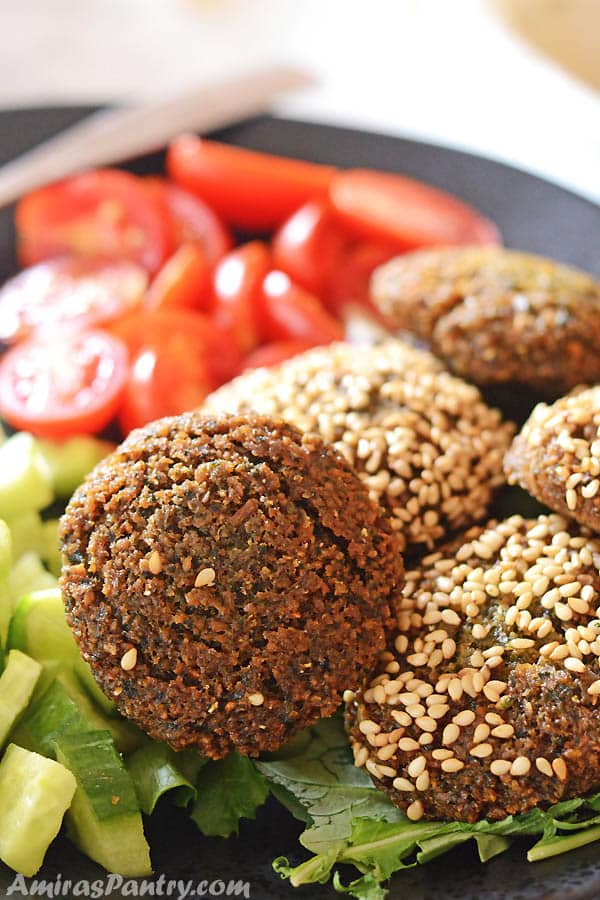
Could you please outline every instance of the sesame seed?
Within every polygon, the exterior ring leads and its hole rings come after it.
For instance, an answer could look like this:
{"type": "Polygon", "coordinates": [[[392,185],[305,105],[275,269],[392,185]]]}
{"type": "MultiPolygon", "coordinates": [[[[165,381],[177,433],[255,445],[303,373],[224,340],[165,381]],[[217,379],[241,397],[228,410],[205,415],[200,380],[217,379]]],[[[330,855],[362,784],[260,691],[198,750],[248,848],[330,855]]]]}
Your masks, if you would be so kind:
{"type": "Polygon", "coordinates": [[[417,653],[407,656],[407,662],[411,665],[417,667],[424,666],[428,663],[428,658],[427,654],[423,653],[417,653]]]}
{"type": "Polygon", "coordinates": [[[509,724],[501,724],[494,728],[491,732],[492,736],[502,739],[508,739],[514,735],[514,727],[509,724]]]}
{"type": "Polygon", "coordinates": [[[497,776],[501,776],[505,775],[509,773],[511,769],[511,762],[506,760],[495,760],[490,763],[490,770],[493,774],[497,776]]]}
{"type": "Polygon", "coordinates": [[[476,727],[474,732],[473,739],[475,744],[481,743],[487,739],[490,733],[490,728],[487,724],[481,723],[476,727]]]}
{"type": "Polygon", "coordinates": [[[552,767],[546,758],[542,757],[538,757],[535,761],[536,766],[539,771],[543,774],[549,777],[553,777],[553,771],[552,767]]]}
{"type": "Polygon", "coordinates": [[[427,711],[429,716],[435,719],[439,719],[444,717],[449,710],[450,707],[446,704],[433,704],[429,706],[427,711]]]}
{"type": "Polygon", "coordinates": [[[425,715],[426,711],[425,707],[421,704],[414,704],[416,705],[407,706],[406,711],[412,718],[416,719],[425,715]]]}
{"type": "Polygon", "coordinates": [[[577,506],[577,495],[575,489],[567,489],[565,493],[565,501],[568,508],[571,511],[575,510],[577,506]]]}
{"type": "Polygon", "coordinates": [[[418,791],[426,791],[430,786],[430,777],[429,772],[425,771],[418,776],[416,780],[415,785],[418,791]]]}
{"type": "Polygon", "coordinates": [[[415,778],[421,774],[425,770],[426,766],[426,758],[423,756],[419,756],[412,760],[408,766],[407,770],[410,777],[415,778]]]}
{"type": "Polygon", "coordinates": [[[448,684],[448,693],[452,700],[457,701],[462,697],[463,693],[463,688],[460,679],[456,678],[452,678],[448,684]]]}
{"type": "Polygon", "coordinates": [[[343,693],[342,698],[345,703],[350,703],[354,701],[356,695],[354,691],[347,689],[343,693]]]}
{"type": "Polygon", "coordinates": [[[575,612],[579,614],[584,615],[589,612],[589,604],[580,597],[569,597],[567,602],[569,607],[575,612]]]}
{"type": "Polygon", "coordinates": [[[419,738],[419,743],[422,747],[430,744],[433,742],[433,738],[432,734],[427,732],[423,732],[419,738]]]}
{"type": "Polygon", "coordinates": [[[380,780],[382,777],[379,766],[372,760],[368,759],[365,764],[366,768],[372,776],[380,780]]]}
{"type": "Polygon", "coordinates": [[[483,758],[487,757],[492,754],[493,750],[492,746],[488,743],[481,743],[472,747],[469,752],[471,756],[478,758],[483,758]]]}
{"type": "Polygon", "coordinates": [[[396,769],[389,766],[378,764],[378,768],[381,774],[381,776],[385,777],[394,778],[397,774],[396,769]]]}
{"type": "Polygon", "coordinates": [[[390,743],[383,746],[378,750],[377,754],[377,758],[383,761],[388,761],[393,756],[394,756],[398,748],[398,743],[390,743]]]}
{"type": "Polygon", "coordinates": [[[435,719],[429,716],[423,716],[415,719],[415,724],[422,730],[426,732],[434,732],[437,728],[437,723],[435,719]]]}
{"type": "Polygon", "coordinates": [[[523,756],[518,756],[513,762],[511,766],[510,773],[511,775],[516,777],[526,775],[530,770],[531,764],[528,758],[523,756]]]}
{"type": "Polygon", "coordinates": [[[473,723],[475,719],[475,713],[470,710],[464,710],[453,717],[453,723],[461,727],[465,727],[473,723]]]}
{"type": "Polygon", "coordinates": [[[531,639],[516,638],[510,641],[509,644],[512,648],[517,649],[529,649],[535,646],[535,641],[531,639]]]}
{"type": "Polygon", "coordinates": [[[216,576],[215,570],[211,567],[206,567],[199,571],[194,582],[196,588],[200,588],[206,586],[210,586],[214,584],[216,576]]]}
{"type": "Polygon", "coordinates": [[[265,699],[262,693],[257,691],[248,695],[248,700],[251,705],[256,707],[260,706],[264,703],[265,699]]]}
{"type": "Polygon", "coordinates": [[[567,766],[562,758],[557,758],[552,761],[552,768],[555,774],[559,779],[561,781],[565,781],[567,777],[567,766]]]}
{"type": "Polygon", "coordinates": [[[442,771],[449,773],[456,773],[464,768],[464,762],[458,759],[453,757],[442,761],[441,766],[442,771]]]}
{"type": "Polygon", "coordinates": [[[122,655],[120,664],[122,669],[125,671],[130,671],[136,666],[138,653],[137,649],[134,647],[128,650],[122,655]]]}
{"type": "Polygon", "coordinates": [[[392,783],[393,787],[398,791],[403,792],[414,792],[415,786],[409,780],[403,777],[396,777],[392,783]]]}
{"type": "Polygon", "coordinates": [[[588,689],[588,693],[593,696],[600,694],[600,680],[597,680],[592,683],[588,689]]]}
{"type": "Polygon", "coordinates": [[[371,734],[378,734],[381,730],[381,726],[371,720],[367,719],[360,722],[358,727],[361,733],[366,735],[371,734]]]}
{"type": "Polygon", "coordinates": [[[431,754],[434,759],[441,761],[450,758],[454,756],[454,752],[450,750],[442,748],[434,749],[431,754]]]}
{"type": "Polygon", "coordinates": [[[445,623],[450,625],[457,626],[461,624],[461,620],[457,613],[453,610],[449,609],[443,609],[441,613],[442,619],[445,623]]]}
{"type": "Polygon", "coordinates": [[[423,804],[419,800],[415,800],[406,810],[406,814],[408,818],[412,821],[417,821],[421,819],[424,815],[424,811],[423,804]]]}
{"type": "Polygon", "coordinates": [[[160,555],[157,550],[153,550],[148,558],[148,568],[151,573],[155,575],[160,573],[162,569],[162,561],[160,555]]]}
{"type": "Polygon", "coordinates": [[[570,671],[578,673],[582,673],[586,670],[586,666],[581,660],[571,656],[566,658],[564,662],[565,667],[570,671]]]}
{"type": "Polygon", "coordinates": [[[408,639],[406,635],[401,634],[396,637],[394,646],[398,653],[403,654],[405,653],[408,647],[408,639]]]}
{"type": "Polygon", "coordinates": [[[420,749],[419,743],[415,740],[407,737],[399,740],[398,745],[399,749],[404,752],[409,752],[414,751],[420,749]]]}

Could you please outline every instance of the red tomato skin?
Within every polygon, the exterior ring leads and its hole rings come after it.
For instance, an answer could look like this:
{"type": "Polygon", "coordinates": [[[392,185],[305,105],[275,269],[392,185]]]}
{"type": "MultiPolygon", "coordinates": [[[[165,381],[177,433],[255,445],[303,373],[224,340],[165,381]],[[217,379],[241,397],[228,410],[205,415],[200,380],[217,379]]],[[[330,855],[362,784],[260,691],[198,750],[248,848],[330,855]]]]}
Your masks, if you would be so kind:
{"type": "Polygon", "coordinates": [[[214,267],[217,263],[232,247],[234,242],[230,231],[211,207],[198,197],[168,180],[157,176],[148,176],[144,182],[152,194],[162,203],[171,222],[173,243],[175,247],[191,242],[197,242],[201,245],[208,263],[214,267]]]}
{"type": "Polygon", "coordinates": [[[328,283],[324,291],[323,300],[328,309],[339,317],[343,317],[345,309],[351,305],[363,306],[384,325],[384,318],[370,301],[370,282],[372,274],[378,267],[398,255],[398,249],[393,245],[369,241],[360,241],[347,246],[339,262],[337,269],[331,273],[328,283]]]}
{"type": "Polygon", "coordinates": [[[330,190],[331,203],[344,226],[358,238],[388,241],[396,244],[399,250],[450,244],[496,244],[502,242],[497,227],[471,207],[450,194],[402,175],[357,169],[340,172],[332,179],[330,190]]]}
{"type": "Polygon", "coordinates": [[[328,203],[314,200],[305,204],[288,219],[275,234],[272,241],[272,247],[274,267],[287,273],[294,282],[317,296],[321,297],[333,272],[339,264],[347,239],[334,213],[328,203]]]}
{"type": "Polygon", "coordinates": [[[316,345],[304,341],[294,340],[289,340],[285,341],[277,341],[265,344],[257,348],[245,358],[244,371],[247,371],[258,368],[275,366],[314,347],[316,345]]]}
{"type": "Polygon", "coordinates": [[[0,359],[0,413],[13,428],[29,431],[41,438],[62,439],[79,434],[97,433],[114,418],[120,405],[128,373],[127,351],[122,343],[103,331],[91,330],[62,333],[45,342],[34,338],[16,345],[0,359]],[[45,407],[40,409],[36,402],[33,409],[27,407],[27,397],[32,395],[25,385],[32,383],[31,370],[45,378],[46,387],[50,379],[45,407]],[[52,367],[72,369],[75,380],[59,378],[52,397],[52,367]],[[67,390],[72,390],[71,396],[59,396],[66,380],[67,390]],[[80,371],[73,371],[76,364],[80,371]]]}
{"type": "Polygon", "coordinates": [[[211,270],[200,242],[188,242],[180,246],[170,258],[166,261],[153,280],[146,295],[144,304],[147,309],[189,308],[208,312],[212,306],[211,285],[211,270]]]}
{"type": "Polygon", "coordinates": [[[327,312],[318,299],[304,289],[294,284],[286,274],[274,269],[264,279],[262,289],[261,314],[262,336],[267,341],[298,340],[314,345],[326,344],[338,340],[343,340],[344,332],[342,324],[327,312]]]}
{"type": "Polygon", "coordinates": [[[18,254],[22,265],[31,265],[46,259],[69,253],[79,256],[126,258],[138,263],[152,273],[156,272],[172,250],[171,223],[165,215],[163,207],[150,195],[141,179],[128,172],[110,169],[99,169],[80,174],[30,193],[18,203],[15,214],[18,254]]]}
{"type": "Polygon", "coordinates": [[[270,254],[267,245],[260,241],[253,241],[238,247],[222,259],[215,271],[213,285],[213,314],[215,322],[222,328],[229,331],[243,353],[249,353],[259,342],[260,338],[258,318],[258,309],[262,284],[270,266],[270,254]]]}
{"type": "Polygon", "coordinates": [[[141,304],[148,281],[146,270],[127,260],[95,260],[73,257],[64,257],[43,262],[23,270],[0,287],[0,340],[11,344],[36,332],[43,333],[44,328],[62,326],[89,328],[110,322],[141,304]]]}
{"type": "Polygon", "coordinates": [[[196,348],[199,356],[206,360],[208,370],[214,387],[218,386],[239,374],[243,364],[243,357],[230,333],[220,328],[213,320],[203,313],[186,309],[159,309],[141,311],[114,323],[110,331],[123,341],[128,348],[130,359],[134,359],[143,349],[158,350],[165,345],[173,334],[184,336],[191,346],[196,348]]]}
{"type": "Polygon", "coordinates": [[[183,339],[158,349],[142,349],[132,362],[119,416],[119,423],[122,431],[125,435],[134,429],[160,418],[177,415],[200,406],[213,387],[206,361],[193,353],[193,348],[183,339]]]}
{"type": "Polygon", "coordinates": [[[326,197],[330,182],[335,171],[333,167],[268,154],[203,139],[190,135],[183,135],[172,142],[167,151],[167,171],[175,182],[203,199],[229,224],[238,228],[253,231],[269,231],[279,226],[297,209],[310,199],[326,197]]]}

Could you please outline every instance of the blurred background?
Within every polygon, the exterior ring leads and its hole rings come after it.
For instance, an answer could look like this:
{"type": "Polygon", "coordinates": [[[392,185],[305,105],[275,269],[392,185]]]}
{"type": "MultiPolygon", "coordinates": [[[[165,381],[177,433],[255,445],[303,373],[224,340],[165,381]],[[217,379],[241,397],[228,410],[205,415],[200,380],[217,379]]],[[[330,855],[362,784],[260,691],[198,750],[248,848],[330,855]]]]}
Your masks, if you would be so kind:
{"type": "Polygon", "coordinates": [[[7,108],[29,105],[133,101],[170,92],[182,86],[240,72],[261,63],[283,61],[304,66],[318,78],[317,87],[279,103],[278,112],[287,116],[336,123],[416,137],[469,150],[509,162],[553,180],[600,201],[600,0],[299,0],[2,0],[0,7],[0,106],[7,108]]]}

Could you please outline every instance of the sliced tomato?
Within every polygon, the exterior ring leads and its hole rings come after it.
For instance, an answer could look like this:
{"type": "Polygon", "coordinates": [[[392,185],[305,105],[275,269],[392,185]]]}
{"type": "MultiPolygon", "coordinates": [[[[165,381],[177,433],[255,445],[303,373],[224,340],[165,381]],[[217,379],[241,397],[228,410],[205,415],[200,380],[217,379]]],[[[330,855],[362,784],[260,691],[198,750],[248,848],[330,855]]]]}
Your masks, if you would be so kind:
{"type": "Polygon", "coordinates": [[[370,301],[370,279],[375,269],[398,254],[398,250],[394,245],[370,241],[362,241],[348,245],[341,256],[337,266],[331,273],[323,295],[324,304],[337,315],[343,317],[345,309],[351,305],[360,305],[375,313],[378,319],[384,321],[370,301]]]}
{"type": "Polygon", "coordinates": [[[179,331],[168,335],[160,348],[155,347],[141,350],[133,361],[125,390],[119,421],[122,431],[126,434],[131,430],[159,418],[175,415],[199,407],[214,386],[206,360],[202,358],[193,342],[179,331]]]}
{"type": "Polygon", "coordinates": [[[188,308],[209,311],[212,299],[211,270],[202,247],[199,242],[189,242],[181,245],[164,264],[152,282],[145,299],[145,307],[150,308],[188,308]]]}
{"type": "Polygon", "coordinates": [[[190,242],[198,242],[202,248],[209,265],[213,266],[233,247],[233,239],[230,232],[214,211],[203,200],[164,178],[153,176],[145,179],[146,185],[154,197],[165,206],[171,221],[172,233],[175,246],[190,242]]]}
{"type": "Polygon", "coordinates": [[[40,189],[26,196],[17,206],[15,217],[19,257],[23,265],[27,265],[68,253],[81,256],[123,258],[135,261],[151,272],[157,271],[172,249],[171,224],[162,207],[148,192],[142,179],[128,172],[108,169],[101,169],[74,176],[66,180],[40,189]]]}
{"type": "Polygon", "coordinates": [[[297,210],[281,227],[276,233],[272,242],[273,260],[275,266],[288,274],[293,281],[320,297],[333,273],[338,268],[347,240],[338,220],[328,203],[321,201],[310,201],[297,210]]]}
{"type": "Polygon", "coordinates": [[[266,231],[278,227],[291,214],[308,200],[325,197],[335,171],[333,167],[263,153],[199,138],[191,135],[184,135],[172,142],[167,153],[167,171],[175,181],[204,200],[231,225],[248,230],[266,231]]]}
{"type": "Polygon", "coordinates": [[[12,427],[29,431],[39,436],[58,439],[81,433],[93,433],[99,431],[113,419],[119,406],[127,377],[128,365],[127,350],[121,342],[101,330],[56,333],[44,340],[34,338],[20,343],[9,350],[0,362],[0,413],[12,427]]]}
{"type": "Polygon", "coordinates": [[[500,235],[495,225],[476,211],[453,196],[430,186],[404,176],[367,170],[339,171],[331,181],[330,192],[331,201],[343,224],[358,237],[392,242],[400,249],[413,249],[419,247],[449,244],[487,244],[500,242],[500,235]]]}
{"type": "Polygon", "coordinates": [[[297,340],[314,345],[325,344],[344,338],[344,329],[340,322],[327,311],[316,297],[292,282],[287,274],[277,270],[268,273],[263,283],[261,309],[262,313],[261,320],[263,337],[268,341],[297,340]]]}
{"type": "Polygon", "coordinates": [[[276,341],[262,345],[256,349],[246,357],[244,365],[244,370],[249,370],[264,367],[271,367],[279,364],[310,349],[316,345],[304,341],[294,340],[288,340],[286,341],[276,341]]]}
{"type": "Polygon", "coordinates": [[[11,343],[28,336],[34,331],[59,325],[67,325],[87,328],[112,321],[140,304],[148,281],[146,271],[136,264],[125,260],[103,261],[66,257],[41,263],[26,269],[6,282],[0,289],[0,341],[11,343]]]}
{"type": "Polygon", "coordinates": [[[129,351],[130,359],[134,360],[145,349],[159,351],[170,343],[180,342],[179,346],[188,348],[189,352],[205,361],[213,383],[215,387],[229,380],[241,371],[243,358],[235,342],[229,332],[221,328],[208,316],[196,311],[180,309],[158,309],[138,312],[115,323],[110,330],[125,343],[129,351]]]}
{"type": "Polygon", "coordinates": [[[219,326],[230,331],[241,350],[246,353],[253,349],[259,342],[258,309],[263,281],[270,267],[270,255],[268,247],[262,242],[254,241],[238,247],[222,259],[215,271],[214,280],[214,318],[219,326]]]}

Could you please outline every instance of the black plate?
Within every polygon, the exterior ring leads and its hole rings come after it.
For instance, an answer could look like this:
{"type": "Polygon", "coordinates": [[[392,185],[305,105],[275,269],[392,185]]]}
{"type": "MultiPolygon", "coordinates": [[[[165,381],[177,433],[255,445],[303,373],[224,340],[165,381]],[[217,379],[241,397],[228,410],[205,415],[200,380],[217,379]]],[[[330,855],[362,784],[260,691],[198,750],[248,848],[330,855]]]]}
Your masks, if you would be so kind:
{"type": "MultiPolygon", "coordinates": [[[[219,137],[248,147],[345,166],[367,166],[402,172],[454,192],[494,219],[499,224],[507,245],[545,254],[600,274],[600,209],[591,203],[545,181],[489,160],[417,142],[319,125],[263,117],[222,132],[219,137]]],[[[281,900],[306,897],[322,900],[337,896],[331,887],[317,886],[295,890],[272,873],[270,860],[282,854],[297,862],[303,857],[296,838],[302,828],[275,802],[269,802],[254,822],[244,822],[239,837],[228,841],[203,839],[180,811],[167,807],[147,823],[155,871],[169,879],[200,881],[249,881],[252,900],[281,900]]],[[[393,877],[390,900],[549,900],[581,900],[600,897],[600,852],[596,844],[544,863],[526,864],[524,845],[519,845],[482,867],[469,845],[432,864],[393,877]]],[[[85,108],[0,111],[0,163],[5,161],[85,115],[85,108]]],[[[100,869],[80,854],[62,837],[51,848],[39,878],[87,879],[104,878],[100,869]]],[[[15,269],[11,211],[0,214],[0,276],[5,276],[15,269]]],[[[162,157],[158,155],[137,162],[131,167],[140,172],[160,172],[162,157]]],[[[5,894],[15,875],[0,866],[0,894],[5,894]]],[[[70,890],[60,896],[75,896],[70,890]]]]}

